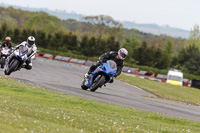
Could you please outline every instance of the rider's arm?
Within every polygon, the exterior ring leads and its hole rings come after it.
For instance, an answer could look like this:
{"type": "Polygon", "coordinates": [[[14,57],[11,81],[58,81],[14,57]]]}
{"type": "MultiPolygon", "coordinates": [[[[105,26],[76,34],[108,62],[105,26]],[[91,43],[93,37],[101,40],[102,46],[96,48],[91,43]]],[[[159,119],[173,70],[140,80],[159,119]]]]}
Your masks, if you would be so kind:
{"type": "Polygon", "coordinates": [[[124,65],[123,63],[121,66],[120,64],[117,68],[117,71],[115,77],[119,76],[121,73],[122,69],[124,65]]]}
{"type": "Polygon", "coordinates": [[[30,53],[29,58],[34,59],[35,58],[35,54],[37,50],[37,47],[35,45],[32,49],[31,54],[30,53]]]}
{"type": "Polygon", "coordinates": [[[102,54],[99,58],[100,63],[101,62],[105,62],[107,59],[108,57],[106,52],[105,54],[102,54]]]}
{"type": "Polygon", "coordinates": [[[2,42],[0,46],[1,49],[3,47],[5,42],[2,42]]]}
{"type": "Polygon", "coordinates": [[[10,44],[10,48],[12,48],[13,47],[11,42],[10,44]]]}
{"type": "Polygon", "coordinates": [[[16,49],[20,47],[18,46],[24,45],[23,42],[14,47],[14,49],[16,49]]]}
{"type": "Polygon", "coordinates": [[[25,41],[14,47],[14,49],[15,49],[19,48],[21,45],[25,46],[26,42],[25,41]]]}
{"type": "Polygon", "coordinates": [[[111,51],[112,52],[108,52],[104,54],[99,57],[99,61],[104,62],[105,62],[109,59],[113,52],[111,51]]]}

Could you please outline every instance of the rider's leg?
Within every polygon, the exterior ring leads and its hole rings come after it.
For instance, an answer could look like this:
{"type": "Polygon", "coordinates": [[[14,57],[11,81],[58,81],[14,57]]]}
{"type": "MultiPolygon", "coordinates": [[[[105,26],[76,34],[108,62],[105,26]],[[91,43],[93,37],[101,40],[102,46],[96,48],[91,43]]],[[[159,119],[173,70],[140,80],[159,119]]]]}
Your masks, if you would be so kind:
{"type": "Polygon", "coordinates": [[[26,63],[25,67],[27,70],[31,70],[32,68],[32,63],[31,59],[30,59],[26,61],[26,63]]]}
{"type": "Polygon", "coordinates": [[[97,63],[91,66],[88,72],[88,73],[85,74],[85,77],[88,77],[92,72],[93,71],[101,64],[98,62],[97,63]]]}

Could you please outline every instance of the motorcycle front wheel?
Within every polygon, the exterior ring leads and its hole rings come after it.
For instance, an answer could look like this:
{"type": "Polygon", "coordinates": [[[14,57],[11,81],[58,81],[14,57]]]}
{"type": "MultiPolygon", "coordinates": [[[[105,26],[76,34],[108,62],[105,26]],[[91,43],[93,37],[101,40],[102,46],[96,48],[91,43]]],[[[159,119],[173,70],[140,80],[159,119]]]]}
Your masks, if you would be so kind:
{"type": "Polygon", "coordinates": [[[19,62],[19,61],[15,59],[13,59],[10,64],[9,67],[11,69],[3,71],[5,72],[5,75],[9,75],[14,71],[17,66],[18,68],[19,62]]]}
{"type": "Polygon", "coordinates": [[[90,90],[91,91],[93,92],[97,90],[98,88],[99,87],[100,87],[105,83],[106,79],[107,78],[103,75],[98,75],[94,80],[92,84],[92,86],[90,90]]]}
{"type": "Polygon", "coordinates": [[[5,57],[2,57],[1,64],[1,68],[4,68],[5,62],[5,57]]]}

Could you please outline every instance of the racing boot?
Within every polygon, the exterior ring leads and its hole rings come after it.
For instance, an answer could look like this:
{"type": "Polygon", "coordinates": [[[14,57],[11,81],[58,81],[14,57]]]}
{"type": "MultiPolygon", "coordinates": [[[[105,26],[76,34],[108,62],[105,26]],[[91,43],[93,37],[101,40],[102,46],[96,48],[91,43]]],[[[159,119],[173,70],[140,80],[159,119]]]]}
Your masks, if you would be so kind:
{"type": "Polygon", "coordinates": [[[86,73],[84,76],[85,79],[88,79],[90,75],[89,73],[86,73]]]}

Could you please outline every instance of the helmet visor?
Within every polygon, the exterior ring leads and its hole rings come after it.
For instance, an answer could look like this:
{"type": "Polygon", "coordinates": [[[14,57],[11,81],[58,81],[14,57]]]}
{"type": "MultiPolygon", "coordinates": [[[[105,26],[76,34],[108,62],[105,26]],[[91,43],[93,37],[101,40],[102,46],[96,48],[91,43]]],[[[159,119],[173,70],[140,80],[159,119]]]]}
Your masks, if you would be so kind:
{"type": "Polygon", "coordinates": [[[126,58],[127,55],[126,54],[121,52],[121,54],[120,52],[121,57],[126,58]]]}
{"type": "Polygon", "coordinates": [[[34,43],[34,41],[32,41],[28,40],[28,43],[31,47],[34,43]]]}

